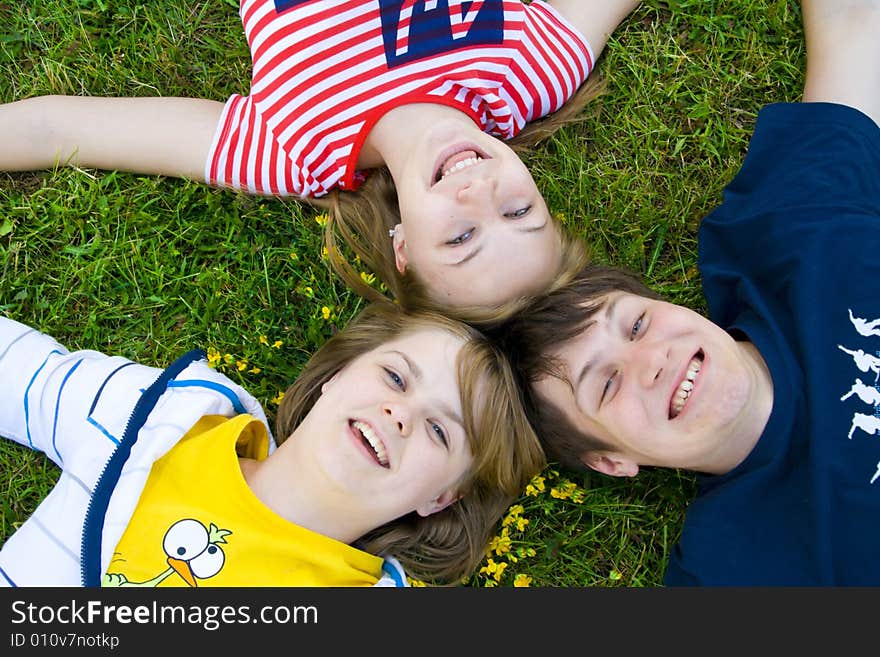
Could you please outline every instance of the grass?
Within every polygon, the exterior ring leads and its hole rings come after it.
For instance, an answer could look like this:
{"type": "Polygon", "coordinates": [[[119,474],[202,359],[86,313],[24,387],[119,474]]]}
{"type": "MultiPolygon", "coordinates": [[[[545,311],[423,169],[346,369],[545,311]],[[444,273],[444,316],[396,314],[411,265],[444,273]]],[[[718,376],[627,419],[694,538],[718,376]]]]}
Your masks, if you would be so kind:
{"type": "MultiPolygon", "coordinates": [[[[51,171],[0,174],[0,313],[42,329],[70,348],[91,348],[162,366],[194,346],[214,349],[220,356],[218,367],[249,389],[274,418],[276,395],[294,378],[309,355],[363,306],[334,276],[322,256],[318,211],[292,201],[247,196],[174,179],[63,168],[51,171]]],[[[671,300],[704,311],[696,260],[696,234],[700,219],[720,202],[722,189],[742,163],[758,109],[767,102],[799,99],[804,65],[803,37],[797,1],[657,1],[646,0],[613,35],[597,66],[609,86],[580,123],[559,131],[526,160],[553,210],[589,242],[595,259],[635,269],[671,300]]],[[[247,89],[251,63],[234,1],[141,3],[128,0],[60,0],[50,3],[0,3],[0,102],[42,94],[201,96],[220,100],[247,89]]],[[[481,570],[465,586],[561,586],[658,587],[695,486],[691,474],[647,469],[634,480],[614,480],[600,475],[563,472],[552,464],[512,510],[481,570]]],[[[0,543],[22,523],[52,486],[58,471],[45,458],[4,441],[0,445],[0,543]]]]}

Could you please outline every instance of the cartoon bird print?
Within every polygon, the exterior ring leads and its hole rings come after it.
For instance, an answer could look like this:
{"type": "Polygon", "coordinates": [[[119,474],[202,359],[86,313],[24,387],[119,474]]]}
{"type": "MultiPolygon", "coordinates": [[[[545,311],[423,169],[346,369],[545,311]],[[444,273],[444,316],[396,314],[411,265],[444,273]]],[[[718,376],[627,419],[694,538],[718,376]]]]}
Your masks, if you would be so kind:
{"type": "Polygon", "coordinates": [[[156,587],[164,580],[176,573],[191,587],[198,587],[197,580],[211,578],[221,571],[225,562],[225,554],[220,545],[226,543],[225,537],[232,534],[231,530],[220,529],[212,523],[209,530],[199,521],[192,519],[184,519],[176,522],[167,531],[163,539],[163,547],[169,568],[150,580],[142,582],[131,582],[123,573],[106,573],[102,579],[102,587],[156,587]]]}

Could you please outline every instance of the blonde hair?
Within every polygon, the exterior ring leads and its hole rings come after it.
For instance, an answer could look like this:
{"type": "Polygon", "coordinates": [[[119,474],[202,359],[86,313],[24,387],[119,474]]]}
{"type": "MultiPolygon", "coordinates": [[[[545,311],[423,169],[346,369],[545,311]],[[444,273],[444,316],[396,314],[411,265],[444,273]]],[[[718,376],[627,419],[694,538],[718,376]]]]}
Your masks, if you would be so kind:
{"type": "Polygon", "coordinates": [[[455,584],[473,572],[482,559],[496,524],[533,476],[539,473],[546,463],[539,441],[525,415],[521,394],[505,355],[479,332],[464,324],[432,312],[407,312],[391,302],[381,301],[369,305],[340,332],[329,340],[309,359],[298,378],[286,391],[276,417],[276,435],[280,443],[290,436],[321,395],[321,385],[357,357],[407,333],[424,328],[439,328],[465,340],[457,360],[459,389],[463,412],[463,421],[474,462],[459,491],[460,498],[444,510],[426,517],[413,512],[375,529],[361,538],[359,545],[371,553],[392,555],[398,558],[411,576],[435,584],[455,584]]]}
{"type": "MultiPolygon", "coordinates": [[[[387,168],[372,170],[366,181],[357,192],[334,191],[316,203],[327,210],[328,216],[324,238],[331,266],[345,283],[360,296],[371,301],[390,298],[396,300],[407,310],[422,309],[440,312],[476,326],[491,327],[512,316],[528,302],[528,298],[517,298],[495,307],[449,307],[436,302],[411,266],[403,275],[397,270],[392,242],[387,233],[401,220],[395,185],[387,168]],[[387,291],[387,295],[367,284],[352,263],[354,255],[379,278],[387,291]]],[[[556,112],[526,125],[518,135],[507,142],[519,155],[525,153],[565,125],[583,120],[585,107],[604,90],[604,81],[594,73],[580,88],[577,93],[556,112]]],[[[555,226],[560,236],[562,254],[551,290],[568,281],[590,259],[585,242],[556,222],[555,226]]]]}

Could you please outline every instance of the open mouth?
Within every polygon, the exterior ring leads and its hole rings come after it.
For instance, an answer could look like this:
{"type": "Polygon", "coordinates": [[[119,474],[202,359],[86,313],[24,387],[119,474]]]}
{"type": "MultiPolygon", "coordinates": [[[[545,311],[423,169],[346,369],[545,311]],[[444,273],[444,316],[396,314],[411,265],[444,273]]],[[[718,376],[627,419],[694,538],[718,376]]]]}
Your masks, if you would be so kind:
{"type": "Polygon", "coordinates": [[[369,425],[361,421],[351,420],[349,424],[360,436],[363,443],[374,457],[377,463],[382,467],[389,468],[389,463],[386,450],[384,445],[369,425]]]}
{"type": "Polygon", "coordinates": [[[474,166],[487,159],[490,159],[486,154],[470,146],[458,147],[451,152],[444,152],[441,156],[440,162],[435,169],[433,179],[433,185],[450,176],[474,166]]]}
{"type": "Polygon", "coordinates": [[[675,419],[684,409],[689,399],[701,369],[704,358],[703,350],[699,350],[691,359],[689,363],[684,377],[675,390],[672,396],[669,406],[669,419],[675,419]]]}

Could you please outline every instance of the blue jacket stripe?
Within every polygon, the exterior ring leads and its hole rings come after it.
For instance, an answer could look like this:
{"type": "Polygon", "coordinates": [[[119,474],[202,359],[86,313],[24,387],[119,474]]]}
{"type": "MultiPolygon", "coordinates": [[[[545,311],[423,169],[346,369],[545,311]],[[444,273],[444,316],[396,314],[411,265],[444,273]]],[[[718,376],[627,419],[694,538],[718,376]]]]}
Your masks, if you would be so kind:
{"type": "Polygon", "coordinates": [[[124,368],[134,364],[133,362],[128,362],[121,365],[109,374],[99,388],[94,398],[88,413],[91,416],[103,391],[104,388],[110,379],[119,371],[124,368]]]}
{"type": "Polygon", "coordinates": [[[386,574],[391,577],[394,581],[396,587],[405,587],[405,583],[403,580],[401,573],[386,560],[383,560],[382,570],[386,574]]]}
{"type": "Polygon", "coordinates": [[[0,570],[0,575],[2,575],[3,579],[12,587],[16,587],[18,586],[1,567],[0,570]]]}
{"type": "Polygon", "coordinates": [[[65,386],[69,378],[75,370],[79,367],[82,362],[80,358],[67,373],[64,377],[58,392],[56,400],[53,420],[52,441],[52,446],[59,460],[59,463],[63,465],[63,459],[57,448],[56,440],[56,436],[58,416],[61,396],[65,386]]]}
{"type": "Polygon", "coordinates": [[[236,413],[243,414],[248,412],[236,394],[229,388],[219,383],[203,380],[188,380],[182,381],[174,380],[168,383],[168,388],[204,387],[220,393],[227,397],[231,402],[236,413]]]}
{"type": "Polygon", "coordinates": [[[99,423],[91,417],[87,417],[87,422],[91,424],[116,445],[119,445],[119,440],[111,434],[99,423]]]}
{"type": "Polygon", "coordinates": [[[33,375],[26,388],[24,394],[24,409],[26,432],[29,445],[31,449],[35,449],[31,437],[29,422],[29,407],[28,398],[29,392],[35,380],[47,363],[49,358],[54,354],[59,354],[63,353],[57,350],[53,350],[48,354],[46,358],[33,375]]]}

